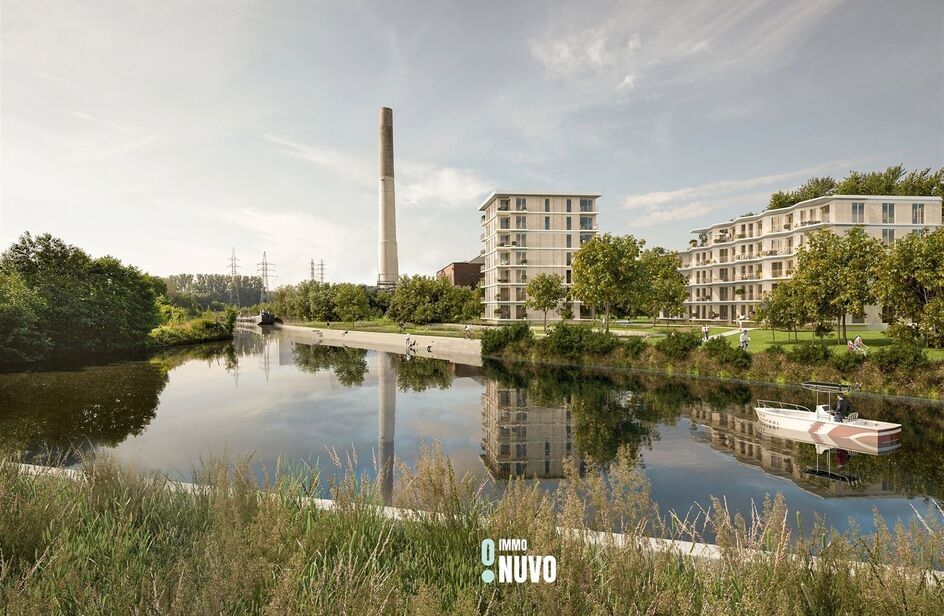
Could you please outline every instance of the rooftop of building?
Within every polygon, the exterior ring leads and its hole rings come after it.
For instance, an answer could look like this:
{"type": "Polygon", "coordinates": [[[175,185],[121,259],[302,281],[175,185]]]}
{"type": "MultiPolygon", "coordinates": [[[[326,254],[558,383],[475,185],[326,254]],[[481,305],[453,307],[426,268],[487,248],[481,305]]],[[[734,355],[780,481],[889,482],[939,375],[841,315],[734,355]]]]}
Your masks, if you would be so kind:
{"type": "Polygon", "coordinates": [[[602,196],[599,192],[568,191],[564,192],[556,191],[517,191],[495,190],[484,201],[479,208],[479,211],[483,211],[491,201],[497,198],[515,197],[519,196],[526,197],[562,197],[585,198],[598,198],[602,196]]]}
{"type": "Polygon", "coordinates": [[[818,205],[835,200],[858,200],[919,201],[942,201],[942,197],[936,196],[892,195],[828,195],[799,202],[789,207],[774,209],[766,209],[757,214],[743,215],[727,221],[717,223],[704,227],[692,229],[690,233],[704,233],[720,227],[725,227],[746,222],[752,222],[768,215],[773,215],[791,212],[795,210],[818,205]]]}

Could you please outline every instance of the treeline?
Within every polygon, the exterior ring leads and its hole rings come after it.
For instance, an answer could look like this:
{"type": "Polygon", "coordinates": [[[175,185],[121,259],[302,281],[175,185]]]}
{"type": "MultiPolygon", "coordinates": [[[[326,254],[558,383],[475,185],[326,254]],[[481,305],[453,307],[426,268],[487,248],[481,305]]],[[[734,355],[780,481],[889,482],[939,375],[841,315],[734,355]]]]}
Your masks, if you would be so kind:
{"type": "Polygon", "coordinates": [[[333,284],[307,281],[294,285],[280,287],[272,293],[271,308],[281,316],[307,321],[329,322],[334,321],[359,321],[386,317],[394,321],[420,324],[471,320],[479,317],[481,312],[480,296],[476,291],[451,285],[445,278],[417,276],[402,276],[396,288],[392,291],[348,283],[333,284]]]}
{"type": "Polygon", "coordinates": [[[68,359],[81,356],[218,339],[228,336],[235,320],[235,310],[225,315],[206,315],[194,307],[180,308],[167,303],[168,286],[163,279],[149,275],[110,256],[94,258],[81,249],[49,234],[35,236],[27,233],[0,255],[0,366],[55,359],[68,359]]]}
{"type": "Polygon", "coordinates": [[[221,310],[228,305],[234,305],[238,307],[248,307],[255,306],[261,302],[263,287],[262,279],[258,276],[233,276],[222,274],[196,274],[183,273],[165,277],[167,301],[173,305],[200,310],[221,310]]]}
{"type": "Polygon", "coordinates": [[[75,354],[108,352],[145,345],[149,334],[161,321],[156,299],[164,292],[164,282],[110,256],[92,258],[82,250],[48,234],[33,237],[27,232],[0,257],[0,362],[32,361],[75,354]]]}
{"type": "Polygon", "coordinates": [[[830,195],[891,195],[914,196],[944,196],[944,167],[935,171],[929,168],[907,172],[902,165],[888,167],[885,171],[865,172],[851,171],[847,176],[838,181],[829,176],[810,178],[805,184],[794,190],[776,192],[771,195],[768,209],[778,209],[788,207],[805,200],[830,195]]]}
{"type": "Polygon", "coordinates": [[[795,330],[808,323],[815,323],[821,336],[828,334],[835,324],[840,343],[847,338],[846,315],[863,316],[867,305],[882,304],[884,314],[892,323],[887,333],[901,343],[938,347],[944,345],[944,228],[911,233],[889,245],[866,234],[862,228],[856,227],[843,236],[823,230],[808,234],[806,245],[798,252],[796,268],[792,278],[777,285],[760,303],[754,317],[773,329],[795,330]]]}

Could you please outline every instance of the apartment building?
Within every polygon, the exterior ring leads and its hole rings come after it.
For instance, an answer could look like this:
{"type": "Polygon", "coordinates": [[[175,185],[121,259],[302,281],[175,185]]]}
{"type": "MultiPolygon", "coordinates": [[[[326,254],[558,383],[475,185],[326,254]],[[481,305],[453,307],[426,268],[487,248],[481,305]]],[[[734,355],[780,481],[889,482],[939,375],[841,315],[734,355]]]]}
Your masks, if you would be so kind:
{"type": "MultiPolygon", "coordinates": [[[[485,319],[498,322],[522,319],[543,320],[543,313],[526,308],[526,287],[529,278],[541,273],[559,274],[569,286],[572,282],[572,261],[574,253],[598,232],[596,203],[600,193],[494,192],[480,205],[484,262],[481,285],[484,290],[485,319]]],[[[592,310],[575,301],[573,307],[574,318],[587,319],[594,318],[592,310]]],[[[557,321],[560,317],[556,312],[550,312],[547,319],[557,321]]]]}
{"type": "Polygon", "coordinates": [[[564,460],[571,455],[578,466],[578,471],[583,474],[584,464],[574,445],[571,412],[568,407],[544,407],[528,403],[527,389],[507,388],[492,378],[485,382],[485,390],[482,396],[482,446],[481,460],[491,476],[497,480],[504,480],[513,476],[544,479],[562,478],[564,474],[564,460]]]}
{"type": "MultiPolygon", "coordinates": [[[[688,319],[729,322],[743,316],[749,321],[760,300],[779,283],[792,277],[798,251],[805,244],[807,233],[824,228],[839,235],[858,225],[870,235],[890,244],[908,233],[942,224],[942,199],[938,197],[877,196],[834,195],[807,200],[789,207],[741,217],[692,231],[699,238],[691,240],[689,249],[679,252],[682,273],[688,278],[687,297],[682,316],[688,319]]],[[[883,322],[880,306],[869,306],[863,318],[849,317],[849,322],[877,326],[883,322]]]]}

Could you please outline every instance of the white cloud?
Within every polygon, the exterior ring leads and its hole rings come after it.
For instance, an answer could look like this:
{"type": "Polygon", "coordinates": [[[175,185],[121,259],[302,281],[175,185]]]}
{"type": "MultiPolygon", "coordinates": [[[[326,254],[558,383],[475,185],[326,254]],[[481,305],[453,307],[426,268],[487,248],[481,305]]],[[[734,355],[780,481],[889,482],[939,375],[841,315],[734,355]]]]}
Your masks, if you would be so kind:
{"type": "Polygon", "coordinates": [[[833,161],[826,163],[791,171],[736,180],[717,181],[684,188],[627,195],[620,200],[620,208],[634,213],[628,224],[634,227],[644,227],[663,223],[696,218],[714,211],[725,210],[736,216],[742,213],[741,209],[757,211],[766,207],[767,200],[771,192],[788,188],[809,177],[842,169],[847,169],[855,164],[848,161],[833,161]],[[764,187],[762,191],[752,190],[764,187]]]}
{"type": "Polygon", "coordinates": [[[397,187],[397,203],[405,207],[424,206],[434,206],[448,208],[476,208],[480,199],[493,187],[474,171],[420,164],[405,163],[397,187]]]}
{"type": "Polygon", "coordinates": [[[376,180],[376,170],[371,171],[367,161],[329,148],[300,143],[270,134],[266,134],[262,136],[268,141],[279,146],[285,153],[302,159],[326,170],[342,179],[364,185],[376,180]]]}

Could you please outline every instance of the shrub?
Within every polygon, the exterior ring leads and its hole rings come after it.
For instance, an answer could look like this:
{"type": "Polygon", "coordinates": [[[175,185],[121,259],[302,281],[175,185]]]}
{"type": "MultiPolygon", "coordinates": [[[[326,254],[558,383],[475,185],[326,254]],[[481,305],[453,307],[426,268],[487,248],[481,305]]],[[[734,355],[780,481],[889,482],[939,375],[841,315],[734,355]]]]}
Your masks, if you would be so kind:
{"type": "Polygon", "coordinates": [[[591,327],[582,325],[575,326],[559,323],[552,328],[547,336],[540,341],[541,348],[547,354],[560,357],[575,359],[585,355],[601,356],[612,352],[619,344],[619,340],[612,333],[594,331],[591,327]]]}
{"type": "Polygon", "coordinates": [[[658,351],[667,357],[674,359],[685,359],[689,355],[691,351],[699,347],[701,343],[701,337],[697,334],[693,332],[670,332],[666,337],[658,341],[655,346],[658,351]]]}
{"type": "Polygon", "coordinates": [[[832,354],[828,361],[829,365],[836,369],[842,373],[848,373],[857,369],[865,360],[865,356],[857,353],[849,352],[832,354]]]}
{"type": "Polygon", "coordinates": [[[632,358],[637,358],[644,352],[648,345],[642,337],[636,336],[632,336],[622,340],[620,345],[628,356],[632,358]]]}
{"type": "Polygon", "coordinates": [[[918,328],[914,324],[902,323],[897,323],[888,326],[885,331],[886,336],[899,343],[904,344],[908,344],[914,346],[919,346],[921,341],[918,328]]]}
{"type": "Polygon", "coordinates": [[[830,349],[824,344],[813,342],[808,342],[794,346],[790,351],[789,356],[790,360],[797,363],[816,365],[822,364],[828,361],[832,355],[830,349]]]}
{"type": "Polygon", "coordinates": [[[751,363],[751,357],[748,352],[740,348],[733,347],[726,338],[720,337],[714,337],[703,343],[702,348],[705,353],[710,357],[716,360],[721,364],[730,367],[740,369],[746,369],[750,367],[751,363]]]}
{"type": "Polygon", "coordinates": [[[897,370],[913,371],[925,365],[928,361],[927,355],[920,347],[910,344],[894,344],[875,351],[868,358],[877,365],[882,372],[891,372],[897,370]]]}
{"type": "Polygon", "coordinates": [[[522,321],[509,325],[485,330],[482,335],[481,342],[481,353],[484,355],[489,355],[497,353],[503,350],[512,344],[520,342],[525,342],[530,343],[533,339],[533,335],[527,322],[522,321]]]}
{"type": "Polygon", "coordinates": [[[773,355],[785,355],[785,350],[782,344],[778,343],[773,343],[768,346],[766,352],[773,355]]]}

